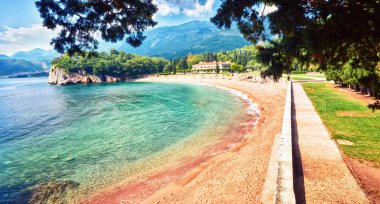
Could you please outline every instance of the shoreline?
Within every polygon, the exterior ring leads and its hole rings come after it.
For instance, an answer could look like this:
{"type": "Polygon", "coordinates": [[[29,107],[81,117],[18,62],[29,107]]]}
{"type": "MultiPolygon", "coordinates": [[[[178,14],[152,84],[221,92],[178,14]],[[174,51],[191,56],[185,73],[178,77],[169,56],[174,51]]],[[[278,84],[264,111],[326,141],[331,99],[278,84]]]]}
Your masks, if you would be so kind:
{"type": "MultiPolygon", "coordinates": [[[[244,88],[240,88],[237,84],[233,85],[226,82],[243,83],[246,85],[256,85],[252,83],[229,79],[216,79],[212,77],[207,78],[203,77],[200,79],[190,78],[195,76],[166,77],[158,77],[138,79],[136,82],[167,82],[194,83],[211,86],[215,86],[226,90],[238,97],[250,106],[249,110],[252,109],[254,117],[248,120],[244,120],[244,123],[250,123],[251,129],[243,128],[248,124],[239,124],[237,134],[231,137],[226,138],[222,138],[215,144],[205,147],[201,154],[194,158],[187,158],[179,163],[169,170],[159,171],[152,175],[148,175],[143,179],[123,186],[119,186],[115,188],[106,190],[92,197],[86,202],[95,203],[117,203],[121,201],[127,201],[131,203],[139,203],[143,201],[149,202],[158,201],[167,193],[178,190],[179,188],[187,186],[199,179],[200,175],[204,174],[211,167],[216,165],[221,159],[225,159],[239,153],[240,150],[251,144],[252,137],[255,135],[256,129],[263,129],[263,124],[266,120],[265,114],[267,107],[263,107],[258,103],[259,113],[254,113],[254,108],[257,108],[256,99],[260,99],[260,96],[253,96],[253,93],[244,88]],[[260,117],[260,113],[264,113],[262,117],[260,117]]],[[[269,161],[269,156],[265,156],[267,157],[260,167],[260,171],[265,177],[267,165],[269,161]]],[[[270,150],[275,134],[270,134],[269,141],[265,141],[267,148],[266,154],[270,154],[270,150]]],[[[284,97],[285,93],[278,84],[271,88],[278,90],[278,97],[284,97]]],[[[280,133],[281,125],[279,120],[276,128],[280,133]]],[[[282,110],[279,115],[282,121],[282,110]]],[[[262,184],[264,179],[260,179],[262,184]]],[[[170,202],[176,202],[174,199],[170,202]]],[[[261,190],[256,193],[260,194],[261,190]]]]}

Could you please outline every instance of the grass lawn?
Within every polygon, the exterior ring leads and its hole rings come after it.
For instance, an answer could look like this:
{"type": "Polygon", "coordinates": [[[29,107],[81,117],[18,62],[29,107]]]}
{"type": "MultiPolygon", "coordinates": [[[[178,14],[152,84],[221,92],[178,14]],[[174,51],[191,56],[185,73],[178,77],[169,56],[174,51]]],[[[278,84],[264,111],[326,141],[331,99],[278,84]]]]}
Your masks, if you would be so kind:
{"type": "Polygon", "coordinates": [[[298,76],[300,77],[304,76],[311,77],[315,78],[326,79],[326,76],[322,75],[318,75],[308,74],[295,74],[291,76],[298,76]]]}
{"type": "MultiPolygon", "coordinates": [[[[296,81],[310,80],[314,80],[315,78],[320,79],[326,79],[326,77],[322,75],[318,75],[306,74],[293,74],[291,75],[290,76],[291,80],[296,81]]],[[[282,77],[282,78],[287,79],[287,75],[285,73],[282,77]]]]}
{"type": "MultiPolygon", "coordinates": [[[[310,80],[314,80],[313,79],[305,77],[292,75],[290,78],[291,80],[296,81],[310,80]]],[[[287,77],[288,76],[284,77],[287,78],[287,77]]]]}
{"type": "Polygon", "coordinates": [[[332,88],[330,84],[326,83],[303,83],[302,85],[331,134],[334,139],[340,139],[350,141],[354,143],[354,145],[341,145],[345,154],[353,158],[362,159],[374,162],[380,165],[380,110],[374,113],[365,106],[368,105],[360,101],[350,98],[350,96],[338,92],[332,88]]]}

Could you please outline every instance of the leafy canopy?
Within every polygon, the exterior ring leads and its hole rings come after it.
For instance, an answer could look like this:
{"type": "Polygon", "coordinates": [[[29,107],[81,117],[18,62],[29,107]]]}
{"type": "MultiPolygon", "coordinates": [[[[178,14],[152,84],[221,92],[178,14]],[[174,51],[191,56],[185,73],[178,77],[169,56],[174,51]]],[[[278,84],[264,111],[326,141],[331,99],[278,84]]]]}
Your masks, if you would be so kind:
{"type": "Polygon", "coordinates": [[[168,64],[168,60],[161,58],[151,58],[137,55],[133,54],[129,54],[121,51],[111,50],[109,54],[107,53],[94,53],[86,52],[82,55],[75,54],[72,56],[64,55],[60,57],[53,60],[52,63],[53,66],[60,68],[67,72],[71,73],[75,73],[95,75],[101,75],[118,76],[132,78],[148,74],[154,74],[163,71],[164,67],[168,64]]]}
{"type": "Polygon", "coordinates": [[[97,49],[98,43],[95,35],[98,31],[104,41],[116,42],[122,40],[126,36],[126,42],[135,47],[139,46],[145,38],[142,33],[149,27],[153,27],[157,23],[152,18],[153,14],[158,10],[151,0],[95,0],[38,0],[35,3],[43,20],[43,25],[50,29],[61,29],[59,35],[52,39],[51,43],[58,52],[62,53],[67,52],[71,55],[76,52],[84,50],[92,50],[97,49]]]}
{"type": "Polygon", "coordinates": [[[259,55],[260,61],[267,64],[269,69],[262,73],[262,77],[271,76],[276,80],[285,71],[289,71],[293,67],[313,67],[326,72],[328,77],[344,85],[352,85],[373,96],[380,96],[380,76],[379,72],[380,56],[380,0],[275,0],[224,0],[211,21],[220,28],[230,28],[233,22],[236,22],[239,29],[246,39],[254,43],[264,40],[267,32],[275,36],[274,40],[270,40],[272,45],[260,48],[259,55]],[[278,9],[264,16],[265,9],[270,6],[278,9]],[[258,7],[264,7],[262,11],[258,11],[258,7]]]}
{"type": "MultiPolygon", "coordinates": [[[[373,69],[379,60],[380,44],[380,0],[375,0],[371,1],[365,0],[332,0],[328,1],[282,0],[224,0],[217,12],[217,14],[210,20],[220,28],[224,27],[229,28],[233,22],[236,22],[240,30],[246,39],[254,43],[258,42],[265,39],[265,33],[269,32],[273,35],[278,36],[278,40],[273,51],[277,56],[281,55],[292,60],[296,59],[300,62],[309,63],[317,63],[322,69],[326,69],[330,65],[337,67],[348,60],[353,59],[352,65],[364,64],[368,68],[373,69]],[[264,4],[264,9],[268,6],[275,6],[277,10],[266,15],[256,9],[264,4]],[[269,26],[265,26],[265,22],[268,22],[269,26]]],[[[288,62],[284,62],[282,66],[277,66],[277,70],[286,68],[288,62]]],[[[269,50],[262,50],[266,52],[269,50]]]]}

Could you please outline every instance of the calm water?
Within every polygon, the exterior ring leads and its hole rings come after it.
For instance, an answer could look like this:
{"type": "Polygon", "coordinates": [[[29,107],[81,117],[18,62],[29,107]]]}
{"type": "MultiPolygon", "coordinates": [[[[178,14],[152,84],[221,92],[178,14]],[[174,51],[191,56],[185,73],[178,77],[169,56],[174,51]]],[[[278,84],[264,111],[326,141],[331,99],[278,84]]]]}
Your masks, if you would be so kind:
{"type": "Polygon", "coordinates": [[[67,181],[75,183],[78,187],[74,194],[86,194],[94,192],[103,186],[128,178],[132,181],[143,174],[160,168],[186,154],[178,150],[178,148],[190,150],[189,154],[195,154],[203,147],[218,140],[231,126],[232,121],[240,120],[238,115],[247,110],[241,100],[227,91],[211,87],[189,84],[139,83],[126,83],[62,86],[47,85],[47,78],[36,78],[32,79],[0,79],[0,203],[16,201],[23,202],[31,197],[27,192],[34,186],[48,182],[67,181]]]}

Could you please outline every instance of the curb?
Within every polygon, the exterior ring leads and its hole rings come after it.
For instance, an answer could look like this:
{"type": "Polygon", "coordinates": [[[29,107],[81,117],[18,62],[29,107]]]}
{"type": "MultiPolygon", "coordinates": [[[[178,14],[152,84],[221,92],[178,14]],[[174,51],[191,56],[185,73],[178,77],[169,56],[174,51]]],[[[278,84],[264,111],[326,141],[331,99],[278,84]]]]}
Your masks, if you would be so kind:
{"type": "Polygon", "coordinates": [[[292,100],[291,96],[292,92],[292,82],[288,83],[283,119],[282,130],[281,135],[276,135],[273,146],[266,177],[260,203],[287,203],[291,204],[296,203],[294,191],[293,186],[293,170],[292,147],[292,141],[291,108],[292,100]]]}

